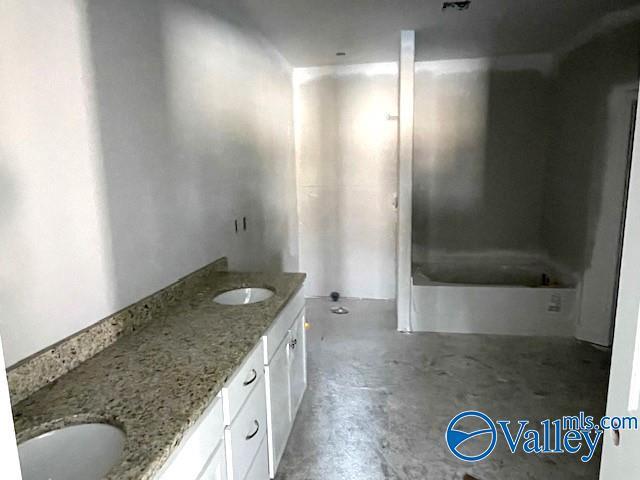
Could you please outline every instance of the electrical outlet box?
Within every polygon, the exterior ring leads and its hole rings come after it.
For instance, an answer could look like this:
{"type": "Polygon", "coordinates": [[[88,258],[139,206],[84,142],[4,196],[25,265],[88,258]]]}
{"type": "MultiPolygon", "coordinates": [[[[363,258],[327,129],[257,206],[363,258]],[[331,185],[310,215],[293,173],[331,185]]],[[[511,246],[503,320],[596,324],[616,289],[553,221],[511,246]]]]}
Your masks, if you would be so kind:
{"type": "Polygon", "coordinates": [[[561,312],[562,308],[562,299],[561,295],[553,294],[549,297],[549,302],[547,307],[547,311],[551,313],[557,313],[561,312]]]}

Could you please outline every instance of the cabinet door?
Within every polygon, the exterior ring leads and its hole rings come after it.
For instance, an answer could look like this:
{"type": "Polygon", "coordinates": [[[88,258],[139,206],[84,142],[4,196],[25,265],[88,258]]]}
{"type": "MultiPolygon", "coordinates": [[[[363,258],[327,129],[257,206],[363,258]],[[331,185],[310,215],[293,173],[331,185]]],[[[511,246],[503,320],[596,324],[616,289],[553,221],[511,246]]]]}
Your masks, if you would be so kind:
{"type": "Polygon", "coordinates": [[[223,442],[221,442],[212,456],[204,470],[198,478],[198,480],[227,480],[227,470],[225,456],[225,451],[223,442]]]}
{"type": "Polygon", "coordinates": [[[222,403],[217,397],[185,435],[181,443],[172,454],[163,469],[155,478],[161,480],[190,480],[198,478],[224,434],[223,412],[222,403]]]}
{"type": "Polygon", "coordinates": [[[289,347],[290,405],[290,416],[292,423],[295,418],[307,384],[306,371],[306,344],[304,324],[305,323],[304,310],[291,328],[290,334],[289,347]]]}
{"type": "Polygon", "coordinates": [[[265,438],[255,458],[251,467],[244,480],[267,480],[269,477],[269,472],[267,454],[267,443],[265,438]]]}
{"type": "Polygon", "coordinates": [[[269,470],[270,475],[273,479],[286,445],[291,426],[289,398],[290,394],[288,359],[289,338],[287,334],[273,356],[269,365],[266,369],[267,375],[267,406],[269,426],[268,432],[269,470]]]}

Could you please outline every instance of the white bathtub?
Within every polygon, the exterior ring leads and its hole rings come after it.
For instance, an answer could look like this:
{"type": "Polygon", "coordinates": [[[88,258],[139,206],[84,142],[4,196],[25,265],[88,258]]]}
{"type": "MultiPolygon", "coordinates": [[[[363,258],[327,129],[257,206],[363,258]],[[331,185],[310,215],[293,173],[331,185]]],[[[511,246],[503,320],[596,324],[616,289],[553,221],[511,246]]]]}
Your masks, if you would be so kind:
{"type": "Polygon", "coordinates": [[[562,276],[545,264],[506,264],[468,263],[464,264],[448,263],[424,263],[414,265],[412,280],[412,297],[411,330],[435,332],[554,336],[573,336],[575,332],[576,308],[576,290],[568,278],[562,276]]]}

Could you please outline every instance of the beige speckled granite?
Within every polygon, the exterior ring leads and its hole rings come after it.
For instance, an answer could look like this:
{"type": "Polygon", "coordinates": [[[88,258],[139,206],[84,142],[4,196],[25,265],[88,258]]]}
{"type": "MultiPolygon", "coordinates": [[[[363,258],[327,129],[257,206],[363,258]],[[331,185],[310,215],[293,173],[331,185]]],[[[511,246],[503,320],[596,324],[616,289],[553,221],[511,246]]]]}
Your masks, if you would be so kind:
{"type": "Polygon", "coordinates": [[[122,428],[127,436],[123,462],[110,472],[107,479],[150,479],[158,472],[186,431],[199,417],[221,388],[225,380],[238,366],[256,344],[286,303],[300,288],[305,278],[304,274],[260,274],[216,272],[209,275],[207,281],[196,286],[182,300],[170,306],[142,328],[126,336],[16,405],[14,409],[14,421],[19,442],[56,427],[90,421],[109,422],[122,428]],[[276,292],[271,298],[261,303],[239,306],[216,305],[212,300],[217,293],[242,286],[268,287],[276,292]]]}
{"type": "Polygon", "coordinates": [[[47,384],[65,374],[113,343],[121,336],[135,331],[143,326],[158,314],[177,302],[181,301],[196,285],[204,281],[213,273],[227,270],[227,258],[223,257],[192,273],[161,290],[111,315],[82,331],[10,367],[7,371],[7,376],[12,404],[16,404],[47,384]]]}

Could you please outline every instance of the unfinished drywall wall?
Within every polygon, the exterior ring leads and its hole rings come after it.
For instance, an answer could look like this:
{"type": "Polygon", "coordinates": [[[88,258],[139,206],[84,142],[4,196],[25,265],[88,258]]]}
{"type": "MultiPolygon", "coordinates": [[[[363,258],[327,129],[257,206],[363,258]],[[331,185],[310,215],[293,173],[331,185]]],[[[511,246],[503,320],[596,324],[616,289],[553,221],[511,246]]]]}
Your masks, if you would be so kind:
{"type": "Polygon", "coordinates": [[[543,251],[541,232],[544,170],[551,128],[549,124],[553,58],[547,54],[530,56],[420,62],[416,64],[413,238],[415,259],[421,261],[471,255],[501,254],[536,255],[543,251]]]}
{"type": "Polygon", "coordinates": [[[299,208],[300,260],[301,270],[308,273],[306,293],[313,296],[326,296],[332,291],[339,291],[343,296],[373,298],[395,298],[395,256],[396,212],[394,205],[397,177],[397,121],[387,117],[397,115],[397,63],[294,69],[294,91],[299,208]]]}
{"type": "Polygon", "coordinates": [[[207,2],[135,0],[42,2],[9,0],[3,4],[0,25],[0,164],[2,219],[0,223],[0,244],[3,254],[0,331],[9,365],[65,337],[225,254],[235,269],[297,269],[296,205],[290,68],[279,54],[248,26],[227,21],[207,2]],[[248,232],[235,233],[234,218],[248,217],[248,232]]]}
{"type": "Polygon", "coordinates": [[[577,336],[582,339],[605,345],[609,345],[617,261],[618,244],[627,160],[626,150],[630,118],[631,99],[638,75],[638,40],[640,33],[640,25],[632,24],[599,35],[564,55],[558,60],[557,87],[554,97],[555,111],[554,133],[545,180],[544,242],[552,259],[574,272],[581,284],[581,308],[577,336]]]}
{"type": "Polygon", "coordinates": [[[92,88],[88,65],[85,18],[79,4],[73,1],[46,3],[33,0],[3,2],[0,18],[0,207],[0,248],[3,259],[0,271],[0,293],[1,299],[0,332],[8,365],[96,321],[113,307],[114,287],[112,281],[110,241],[107,231],[101,160],[91,101],[92,88]]]}
{"type": "Polygon", "coordinates": [[[293,144],[291,69],[273,48],[244,27],[226,22],[217,12],[187,1],[90,1],[88,11],[93,64],[96,80],[96,96],[109,210],[109,222],[113,235],[114,267],[120,295],[127,303],[140,296],[150,280],[160,288],[169,276],[176,277],[202,265],[215,256],[229,255],[232,267],[242,269],[296,269],[295,172],[293,144]],[[248,231],[236,234],[233,220],[247,216],[248,231]],[[135,259],[139,268],[132,273],[130,265],[135,259]],[[133,225],[138,233],[131,235],[133,225]]]}

